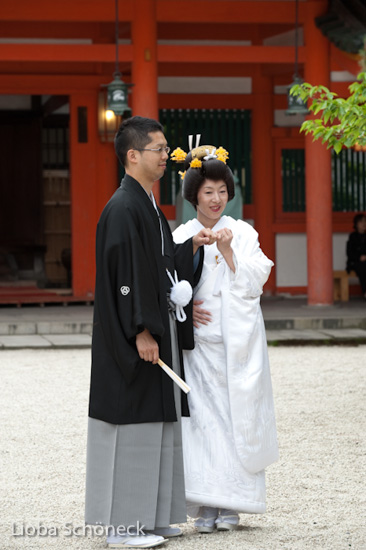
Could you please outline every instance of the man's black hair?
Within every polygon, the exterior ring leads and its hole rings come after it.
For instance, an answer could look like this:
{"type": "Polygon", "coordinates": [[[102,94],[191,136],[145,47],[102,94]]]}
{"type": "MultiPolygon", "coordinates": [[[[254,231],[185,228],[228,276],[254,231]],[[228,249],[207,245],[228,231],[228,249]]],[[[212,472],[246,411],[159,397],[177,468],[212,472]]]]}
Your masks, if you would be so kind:
{"type": "Polygon", "coordinates": [[[159,132],[164,132],[163,126],[157,121],[153,119],[137,116],[126,119],[122,122],[114,139],[115,151],[119,160],[124,167],[125,167],[128,149],[144,149],[151,141],[150,133],[159,132]]]}
{"type": "Polygon", "coordinates": [[[353,219],[353,226],[356,231],[357,231],[357,226],[358,222],[362,220],[362,219],[366,217],[366,215],[363,213],[359,213],[355,215],[353,219]]]}

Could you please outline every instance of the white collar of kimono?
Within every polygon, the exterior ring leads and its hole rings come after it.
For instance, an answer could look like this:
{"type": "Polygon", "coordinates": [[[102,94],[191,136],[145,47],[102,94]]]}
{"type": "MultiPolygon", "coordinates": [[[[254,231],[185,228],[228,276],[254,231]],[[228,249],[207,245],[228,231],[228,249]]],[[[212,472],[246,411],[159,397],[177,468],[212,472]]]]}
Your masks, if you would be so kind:
{"type": "MultiPolygon", "coordinates": [[[[216,231],[221,229],[227,226],[227,216],[222,216],[218,221],[212,228],[212,231],[216,231]]],[[[197,231],[199,231],[203,228],[206,227],[200,222],[199,222],[197,218],[196,218],[192,220],[192,223],[197,226],[197,231]]]]}

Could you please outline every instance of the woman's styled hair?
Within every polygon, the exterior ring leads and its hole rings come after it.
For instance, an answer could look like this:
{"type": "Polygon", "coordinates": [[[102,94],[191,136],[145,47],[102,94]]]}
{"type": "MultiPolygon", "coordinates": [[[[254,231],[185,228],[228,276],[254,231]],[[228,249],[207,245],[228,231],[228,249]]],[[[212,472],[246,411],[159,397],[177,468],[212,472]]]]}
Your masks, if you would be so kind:
{"type": "Polygon", "coordinates": [[[362,220],[364,218],[366,218],[366,217],[365,213],[359,213],[355,215],[353,219],[353,227],[357,232],[357,226],[358,222],[362,220]]]}
{"type": "Polygon", "coordinates": [[[119,160],[124,167],[125,167],[128,149],[144,149],[151,141],[150,133],[159,132],[164,133],[164,128],[159,122],[153,119],[137,116],[125,119],[121,124],[114,139],[115,151],[119,160]]]}
{"type": "Polygon", "coordinates": [[[205,181],[208,179],[216,182],[222,180],[224,181],[227,187],[228,195],[228,201],[232,200],[235,194],[235,188],[234,177],[232,171],[225,163],[220,160],[213,158],[207,160],[201,159],[202,164],[201,167],[190,167],[190,163],[192,160],[192,154],[189,152],[184,162],[185,173],[182,186],[182,195],[187,200],[196,208],[197,204],[198,204],[197,197],[199,190],[205,181]]]}

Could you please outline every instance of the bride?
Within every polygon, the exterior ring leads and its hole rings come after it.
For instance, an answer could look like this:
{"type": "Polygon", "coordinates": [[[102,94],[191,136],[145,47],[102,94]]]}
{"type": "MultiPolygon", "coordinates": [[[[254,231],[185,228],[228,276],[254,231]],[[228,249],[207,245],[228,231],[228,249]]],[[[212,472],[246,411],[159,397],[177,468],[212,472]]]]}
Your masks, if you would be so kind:
{"type": "Polygon", "coordinates": [[[278,459],[278,451],[271,381],[264,324],[260,306],[260,296],[273,264],[260,249],[257,232],[248,223],[222,215],[228,201],[232,199],[235,191],[233,175],[226,163],[229,154],[222,148],[216,149],[210,145],[194,148],[187,156],[180,148],[172,154],[173,160],[184,161],[186,170],[183,174],[183,196],[197,209],[197,217],[178,227],[173,234],[176,243],[184,242],[204,227],[209,228],[216,234],[216,244],[204,247],[204,264],[200,280],[194,291],[195,350],[184,352],[184,363],[187,382],[192,389],[189,395],[190,417],[182,419],[186,496],[189,515],[198,518],[195,523],[198,532],[211,533],[215,530],[234,530],[239,522],[239,513],[265,513],[265,468],[278,459]]]}

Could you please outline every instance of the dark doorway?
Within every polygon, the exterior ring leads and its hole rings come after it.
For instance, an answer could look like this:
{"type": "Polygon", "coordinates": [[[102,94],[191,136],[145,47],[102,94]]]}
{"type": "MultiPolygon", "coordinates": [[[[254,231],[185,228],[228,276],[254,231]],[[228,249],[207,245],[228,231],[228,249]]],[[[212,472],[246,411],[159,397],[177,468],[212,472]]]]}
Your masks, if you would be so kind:
{"type": "Polygon", "coordinates": [[[24,279],[37,277],[42,278],[43,233],[42,206],[42,170],[41,147],[42,124],[41,117],[31,112],[27,113],[19,113],[3,112],[0,116],[0,148],[2,160],[0,164],[0,281],[17,281],[24,279]]]}
{"type": "Polygon", "coordinates": [[[0,146],[2,162],[0,164],[0,288],[13,287],[69,288],[71,284],[71,244],[69,173],[69,114],[59,114],[60,109],[67,112],[68,96],[51,96],[43,101],[41,96],[32,96],[32,108],[28,111],[0,111],[0,146]]]}

